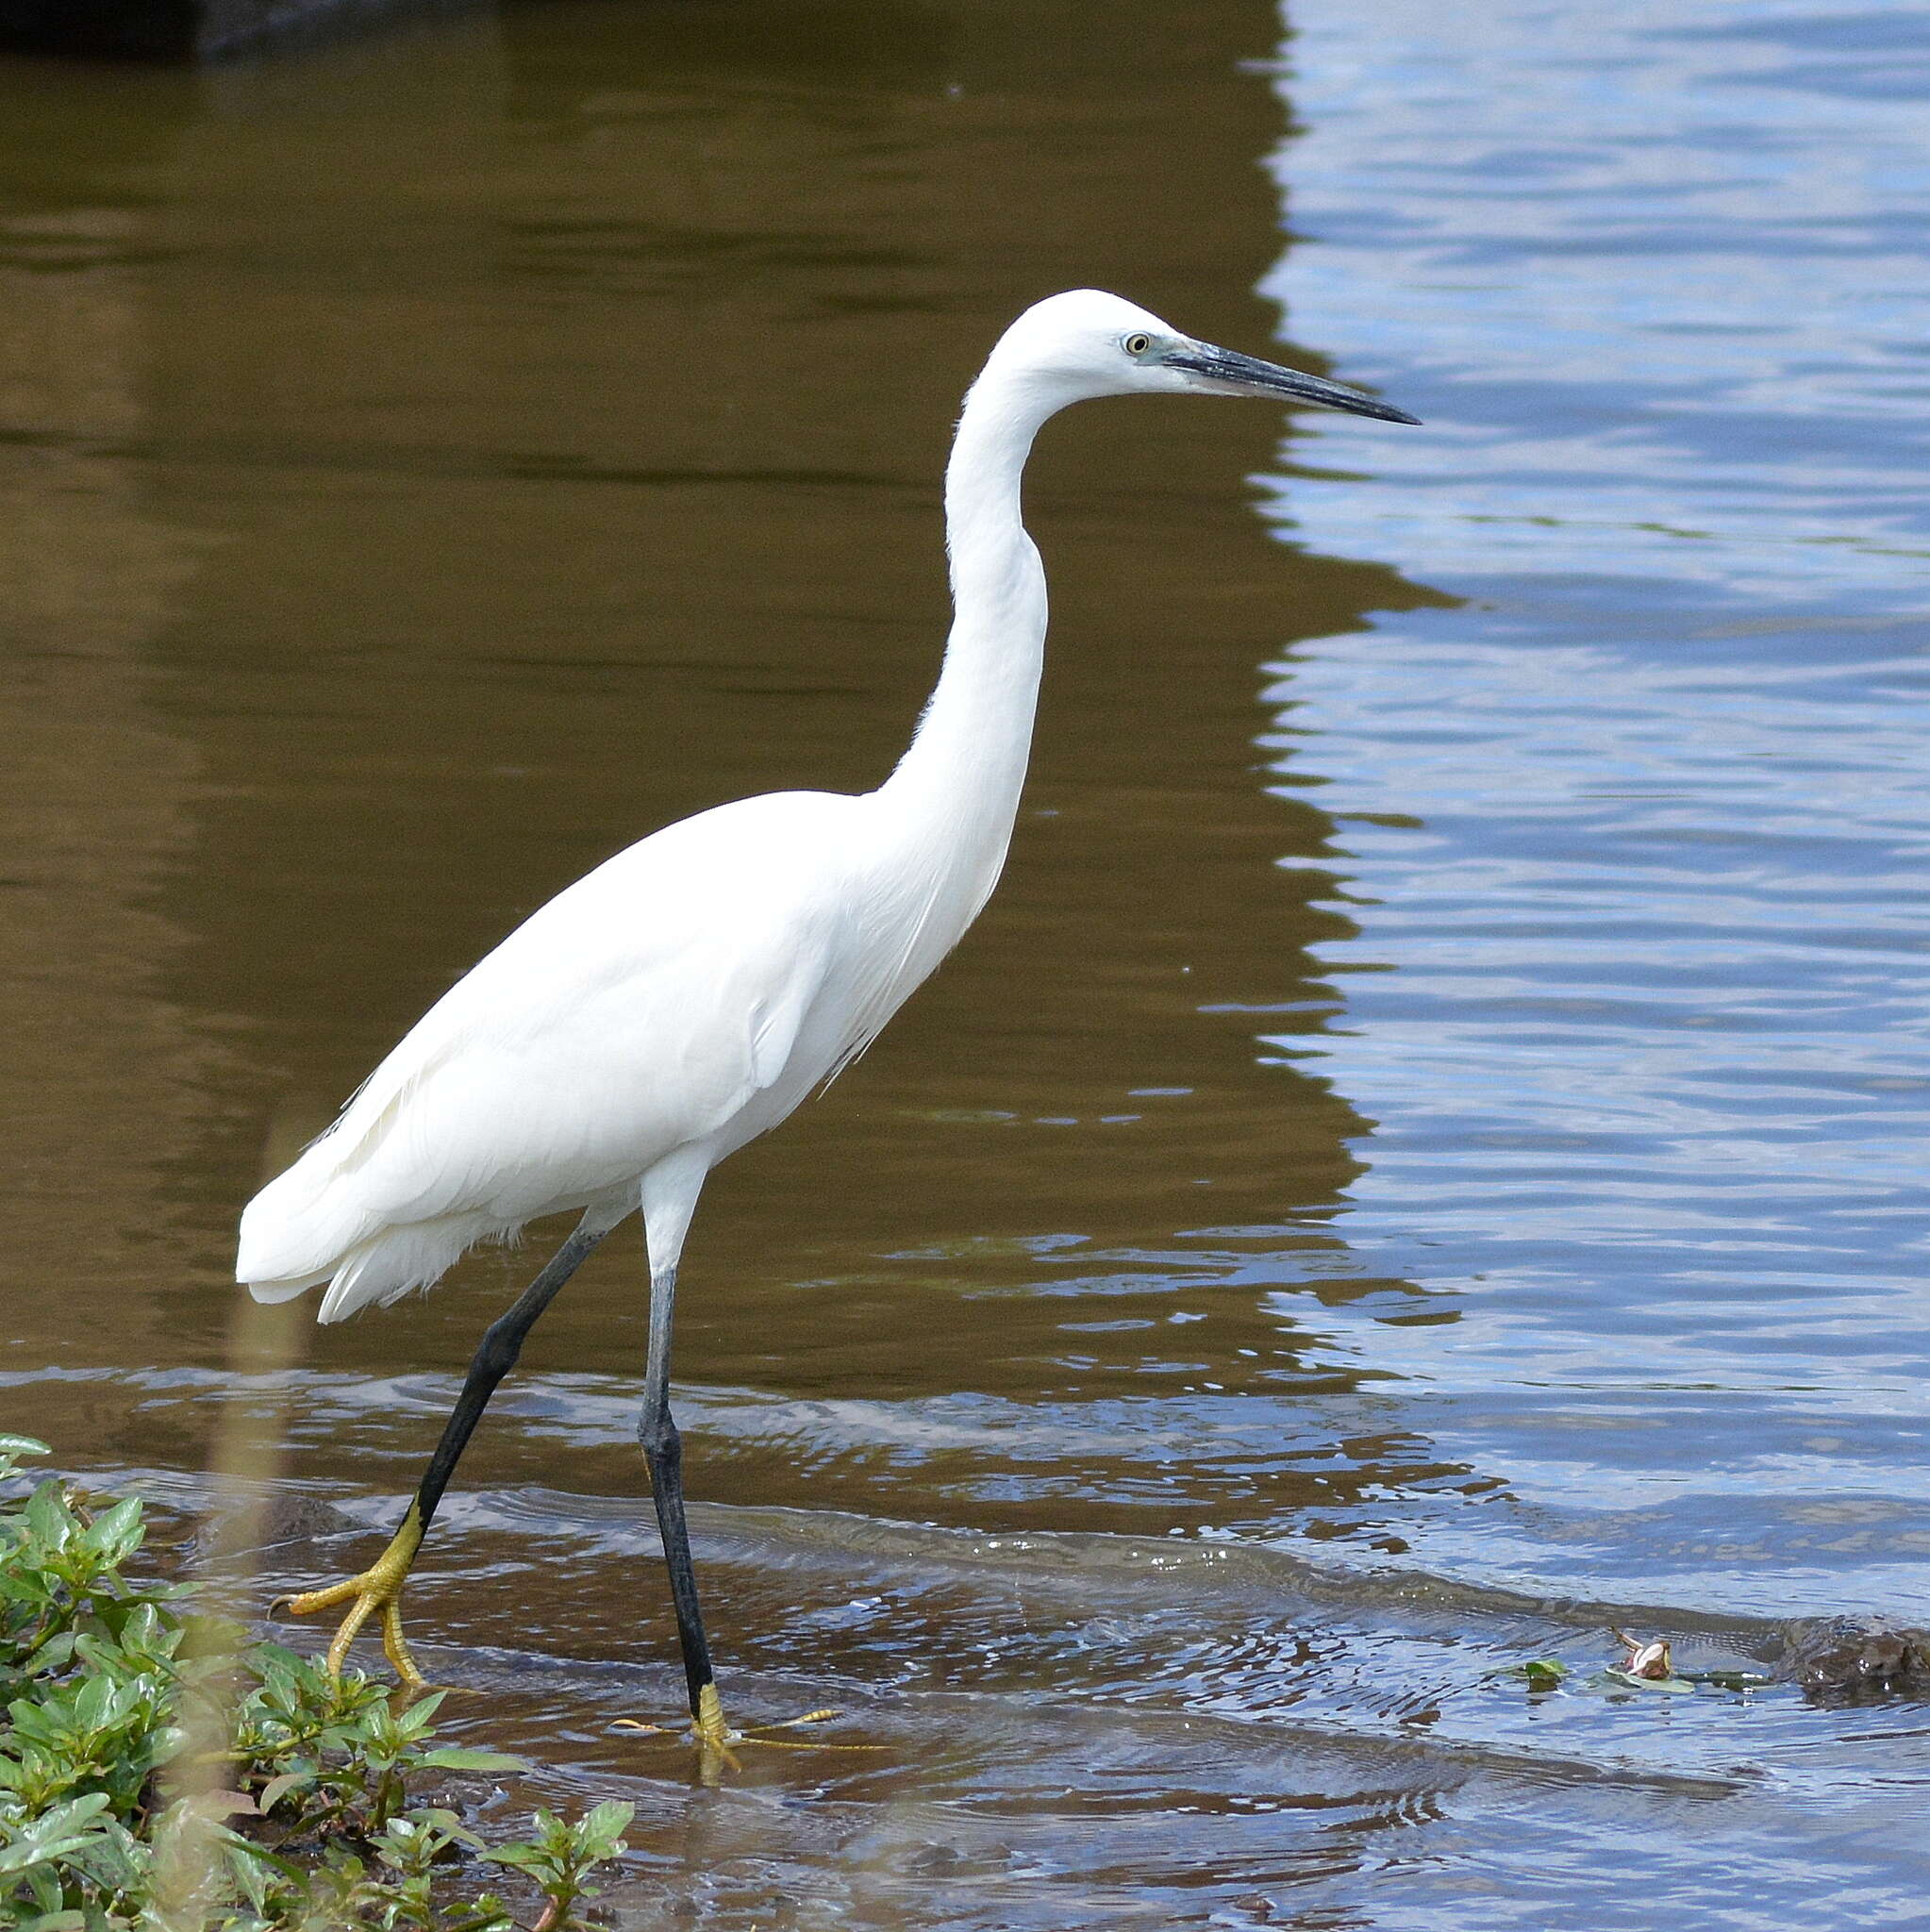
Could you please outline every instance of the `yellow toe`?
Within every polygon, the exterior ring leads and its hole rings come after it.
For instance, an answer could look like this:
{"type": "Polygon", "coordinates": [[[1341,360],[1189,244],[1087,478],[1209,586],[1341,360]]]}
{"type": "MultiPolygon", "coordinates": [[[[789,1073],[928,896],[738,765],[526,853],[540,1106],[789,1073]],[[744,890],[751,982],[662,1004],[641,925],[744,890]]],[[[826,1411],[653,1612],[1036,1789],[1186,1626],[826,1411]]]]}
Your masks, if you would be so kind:
{"type": "Polygon", "coordinates": [[[720,1764],[732,1770],[742,1769],[736,1753],[749,1746],[790,1750],[872,1751],[887,1748],[881,1743],[808,1739],[782,1739],[769,1734],[822,1723],[841,1715],[835,1707],[817,1708],[788,1720],[740,1730],[729,1725],[713,1684],[701,1692],[697,1711],[685,1725],[664,1725],[630,1718],[616,1719],[611,1727],[678,1740],[696,1746],[707,1779],[720,1764]]]}
{"type": "Polygon", "coordinates": [[[380,1610],[384,1650],[403,1685],[412,1690],[423,1688],[426,1682],[408,1651],[401,1623],[401,1595],[423,1536],[418,1507],[412,1503],[402,1525],[375,1563],[359,1574],[329,1586],[275,1599],[270,1609],[302,1617],[345,1605],[349,1607],[326,1653],[326,1668],[332,1677],[340,1678],[356,1637],[371,1616],[380,1610]]]}

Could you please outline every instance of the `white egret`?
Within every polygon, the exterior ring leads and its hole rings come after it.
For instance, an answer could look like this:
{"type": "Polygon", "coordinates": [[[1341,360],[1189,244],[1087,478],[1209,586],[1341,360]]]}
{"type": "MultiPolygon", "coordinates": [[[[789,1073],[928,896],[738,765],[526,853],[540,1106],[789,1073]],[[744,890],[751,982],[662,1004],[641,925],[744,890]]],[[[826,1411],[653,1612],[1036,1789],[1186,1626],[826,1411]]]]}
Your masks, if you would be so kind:
{"type": "Polygon", "coordinates": [[[1048,617],[1043,568],[1021,520],[1021,474],[1040,425],[1071,402],[1116,394],[1193,394],[1286,399],[1406,424],[1416,420],[1351,389],[1197,341],[1118,296],[1078,290],[1040,302],[1005,331],[966,398],[946,475],[944,503],[955,614],[939,679],[908,749],[884,784],[860,797],[799,791],[740,800],[671,825],[613,857],[544,905],[436,1003],[354,1096],[331,1128],[251,1202],[241,1221],[238,1275],[259,1300],[283,1300],[326,1281],[317,1318],[324,1324],[433,1284],[474,1243],[512,1239],[527,1222],[569,1209],[580,1223],[529,1289],[487,1332],[414,1500],[380,1559],[353,1579],[287,1600],[297,1614],[348,1605],[328,1657],[338,1672],[361,1624],[379,1611],[389,1657],[406,1683],[422,1682],[403,1638],[399,1603],[411,1564],[468,1438],[531,1326],[587,1254],[630,1212],[641,1210],[651,1284],[641,1434],[669,1573],[695,1738],[715,1749],[731,1740],[713,1678],[686,1531],[679,1441],[668,1400],[672,1320],[678,1258],[706,1175],[722,1158],[777,1123],[862,1051],[964,934],[1000,876],[1025,774],[1048,617]]]}

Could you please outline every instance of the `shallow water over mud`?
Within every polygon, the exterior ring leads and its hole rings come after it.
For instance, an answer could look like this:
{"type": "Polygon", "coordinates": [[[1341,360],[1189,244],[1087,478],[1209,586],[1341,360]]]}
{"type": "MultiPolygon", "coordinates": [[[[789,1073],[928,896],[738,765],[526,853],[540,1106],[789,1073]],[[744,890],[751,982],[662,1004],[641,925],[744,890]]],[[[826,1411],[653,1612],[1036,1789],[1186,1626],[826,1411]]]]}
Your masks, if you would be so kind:
{"type": "MultiPolygon", "coordinates": [[[[412,1627],[468,1723],[538,1761],[537,1795],[640,1805],[618,1911],[636,1926],[1731,1927],[1921,1924],[1930,1716],[1921,1702],[1604,1687],[1612,1624],[1667,1637],[1690,1669],[1769,1663],[1789,1617],[1868,1610],[1930,1622],[1925,997],[1930,181],[1920,159],[1930,10],[1494,5],[1468,19],[1412,5],[1258,7],[626,5],[557,0],[193,76],[0,63],[0,664],[8,708],[0,1141],[11,1185],[3,1412],[97,1481],[141,1481],[182,1537],[219,1464],[386,1528],[416,1477],[478,1332],[535,1265],[531,1253],[474,1257],[429,1300],[331,1330],[238,1306],[225,1279],[238,1208],[452,977],[559,884],[654,824],[745,791],[875,783],[904,742],[943,635],[937,477],[958,393],[1008,315],[1057,286],[1112,286],[1199,334],[1377,387],[1425,428],[1167,402],[1092,405],[1049,428],[1029,493],[1056,606],[1034,774],[1007,879],[977,930],[859,1068],[712,1183],[685,1269],[676,1372],[698,1541],[725,1690],[745,1721],[836,1703],[864,1752],[754,1753],[721,1790],[608,1720],[670,1712],[680,1686],[632,1428],[644,1327],[639,1243],[616,1237],[545,1319],[474,1445],[420,1570],[412,1627]],[[1552,1695],[1498,1674],[1542,1655],[1575,1666],[1552,1695]]],[[[375,1545],[345,1530],[269,1552],[260,1591],[358,1565],[375,1545]]]]}

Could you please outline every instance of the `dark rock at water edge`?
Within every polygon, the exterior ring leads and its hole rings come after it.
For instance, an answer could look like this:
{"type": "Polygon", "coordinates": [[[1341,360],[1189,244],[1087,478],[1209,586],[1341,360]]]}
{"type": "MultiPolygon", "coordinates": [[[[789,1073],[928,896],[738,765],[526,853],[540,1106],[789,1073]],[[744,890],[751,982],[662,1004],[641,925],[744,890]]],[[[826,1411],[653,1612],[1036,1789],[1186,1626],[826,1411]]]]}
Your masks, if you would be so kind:
{"type": "Polygon", "coordinates": [[[455,5],[451,0],[0,0],[0,48],[97,58],[187,62],[213,59],[253,48],[356,27],[382,17],[475,10],[475,0],[455,5]]]}
{"type": "Polygon", "coordinates": [[[246,1555],[366,1530],[366,1526],[317,1495],[288,1489],[279,1489],[225,1500],[204,1517],[187,1553],[198,1564],[216,1564],[246,1555]]]}
{"type": "Polygon", "coordinates": [[[1859,1692],[1930,1693],[1930,1629],[1903,1624],[1882,1617],[1838,1616],[1796,1621],[1786,1627],[1784,1651],[1776,1674],[1813,1692],[1853,1696],[1859,1692]]]}

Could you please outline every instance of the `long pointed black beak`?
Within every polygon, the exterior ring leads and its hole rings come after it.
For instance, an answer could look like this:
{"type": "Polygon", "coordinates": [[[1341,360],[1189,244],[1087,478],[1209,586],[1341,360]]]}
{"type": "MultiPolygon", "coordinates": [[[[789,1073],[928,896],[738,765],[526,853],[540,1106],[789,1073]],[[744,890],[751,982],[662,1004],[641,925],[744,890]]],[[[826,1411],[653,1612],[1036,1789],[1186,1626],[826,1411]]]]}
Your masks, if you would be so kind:
{"type": "Polygon", "coordinates": [[[1280,395],[1292,400],[1386,421],[1419,425],[1419,419],[1348,387],[1203,342],[1190,342],[1172,350],[1160,358],[1167,366],[1223,386],[1223,392],[1257,395],[1280,395]]]}

